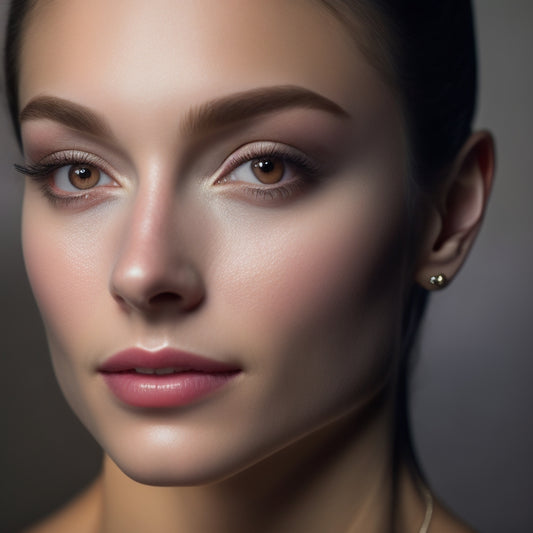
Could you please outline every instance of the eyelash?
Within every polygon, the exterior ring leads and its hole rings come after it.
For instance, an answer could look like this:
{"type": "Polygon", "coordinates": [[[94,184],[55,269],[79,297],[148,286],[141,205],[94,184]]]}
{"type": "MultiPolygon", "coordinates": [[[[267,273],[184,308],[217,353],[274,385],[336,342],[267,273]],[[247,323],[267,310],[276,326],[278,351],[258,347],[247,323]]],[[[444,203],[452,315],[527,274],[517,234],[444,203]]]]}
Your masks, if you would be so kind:
{"type": "Polygon", "coordinates": [[[274,142],[259,142],[246,145],[235,152],[222,164],[220,175],[215,181],[215,185],[223,185],[230,182],[231,174],[241,166],[255,160],[264,158],[281,159],[285,165],[296,170],[298,177],[285,184],[271,186],[265,185],[258,187],[243,185],[241,187],[247,195],[255,199],[271,201],[285,199],[301,191],[305,186],[317,181],[321,174],[321,168],[297,149],[274,142]]]}
{"type": "Polygon", "coordinates": [[[15,164],[14,167],[17,171],[27,176],[40,185],[41,193],[55,206],[63,206],[67,207],[74,206],[88,201],[89,197],[95,195],[94,189],[88,189],[80,194],[58,194],[54,192],[49,180],[55,172],[66,166],[85,165],[94,167],[106,174],[110,174],[104,161],[95,155],[84,152],[70,151],[52,154],[50,162],[41,162],[24,165],[15,164]]]}
{"type": "MultiPolygon", "coordinates": [[[[320,175],[320,168],[297,149],[271,142],[258,142],[243,146],[226,159],[221,168],[215,181],[215,185],[225,185],[231,182],[231,174],[242,165],[249,163],[257,159],[265,158],[280,159],[286,166],[295,169],[298,176],[285,184],[270,186],[266,185],[258,187],[241,185],[241,189],[253,199],[271,201],[286,199],[301,191],[305,186],[317,181],[320,175]]],[[[88,202],[90,196],[96,195],[95,189],[88,189],[80,194],[56,194],[50,182],[54,173],[63,167],[77,165],[85,165],[94,167],[106,174],[111,175],[104,161],[95,155],[84,152],[67,151],[51,155],[50,161],[44,162],[31,163],[24,165],[14,164],[15,169],[39,184],[43,195],[55,206],[62,206],[69,207],[88,202]]]]}

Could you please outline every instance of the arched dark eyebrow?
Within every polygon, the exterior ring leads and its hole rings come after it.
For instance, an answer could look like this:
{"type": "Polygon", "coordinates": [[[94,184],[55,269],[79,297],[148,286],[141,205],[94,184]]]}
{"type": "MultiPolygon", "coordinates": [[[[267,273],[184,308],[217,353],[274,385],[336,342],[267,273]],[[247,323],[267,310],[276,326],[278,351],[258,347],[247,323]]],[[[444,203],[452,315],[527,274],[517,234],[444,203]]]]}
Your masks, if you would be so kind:
{"type": "MultiPolygon", "coordinates": [[[[189,110],[181,121],[180,128],[183,135],[191,136],[257,116],[289,108],[310,108],[325,111],[340,117],[346,118],[350,115],[335,102],[310,90],[294,86],[274,86],[236,93],[207,102],[189,110]]],[[[50,96],[40,96],[33,99],[24,107],[19,116],[20,122],[39,119],[49,119],[76,130],[96,136],[113,139],[113,134],[106,120],[89,108],[62,98],[50,96]]]]}
{"type": "Polygon", "coordinates": [[[187,136],[191,136],[264,114],[275,112],[287,108],[310,108],[325,111],[340,117],[348,118],[349,114],[341,107],[331,100],[310,90],[295,86],[273,86],[236,93],[208,102],[190,110],[184,118],[181,124],[181,133],[187,136]]]}
{"type": "Polygon", "coordinates": [[[46,119],[52,120],[73,129],[100,137],[113,138],[113,135],[106,121],[96,113],[88,108],[65,99],[51,96],[40,96],[33,99],[24,107],[20,113],[19,118],[20,123],[31,120],[46,119]]]}

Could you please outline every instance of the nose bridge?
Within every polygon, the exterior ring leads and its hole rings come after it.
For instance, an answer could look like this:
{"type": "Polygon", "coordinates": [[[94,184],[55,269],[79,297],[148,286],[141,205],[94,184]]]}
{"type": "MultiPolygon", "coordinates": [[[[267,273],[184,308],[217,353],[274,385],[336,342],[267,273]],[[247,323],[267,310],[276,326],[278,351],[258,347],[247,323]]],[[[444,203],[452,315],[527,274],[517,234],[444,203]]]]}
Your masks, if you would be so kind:
{"type": "Polygon", "coordinates": [[[169,247],[171,239],[170,233],[173,224],[172,217],[172,195],[167,191],[159,189],[154,185],[152,186],[139,187],[132,201],[128,215],[123,227],[120,241],[116,266],[124,273],[131,271],[145,272],[145,276],[160,269],[165,261],[165,257],[170,251],[169,247]]]}
{"type": "Polygon", "coordinates": [[[132,308],[145,310],[159,307],[161,302],[178,304],[182,307],[190,307],[202,299],[200,275],[187,244],[188,239],[182,234],[187,229],[179,226],[176,197],[168,181],[160,179],[140,181],[141,184],[132,199],[123,224],[117,247],[115,263],[111,272],[110,289],[114,297],[132,308]]]}

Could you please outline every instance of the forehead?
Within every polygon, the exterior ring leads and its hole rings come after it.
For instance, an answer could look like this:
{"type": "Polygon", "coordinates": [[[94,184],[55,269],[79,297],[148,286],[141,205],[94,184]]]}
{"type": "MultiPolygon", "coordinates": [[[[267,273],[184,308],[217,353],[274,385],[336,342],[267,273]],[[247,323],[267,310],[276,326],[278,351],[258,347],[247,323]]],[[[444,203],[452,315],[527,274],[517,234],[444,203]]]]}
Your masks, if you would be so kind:
{"type": "Polygon", "coordinates": [[[21,56],[20,99],[22,105],[37,92],[51,93],[70,98],[101,96],[142,103],[156,102],[162,105],[178,93],[186,97],[201,100],[221,94],[263,86],[282,84],[296,84],[308,87],[348,107],[353,100],[354,92],[373,94],[380,83],[379,77],[368,64],[347,29],[319,0],[226,0],[219,2],[208,0],[113,0],[42,0],[31,14],[25,35],[21,56]]]}

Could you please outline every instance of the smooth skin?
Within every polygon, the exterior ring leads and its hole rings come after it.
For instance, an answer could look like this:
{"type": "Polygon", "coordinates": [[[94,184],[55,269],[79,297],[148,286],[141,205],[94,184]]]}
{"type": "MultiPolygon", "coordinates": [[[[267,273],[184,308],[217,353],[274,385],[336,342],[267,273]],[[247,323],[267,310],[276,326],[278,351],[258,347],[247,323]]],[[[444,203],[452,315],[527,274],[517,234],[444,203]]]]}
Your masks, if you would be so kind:
{"type": "MultiPolygon", "coordinates": [[[[430,289],[428,278],[438,270],[453,279],[477,233],[491,185],[493,162],[491,137],[483,132],[472,137],[459,155],[442,190],[422,199],[423,225],[410,227],[407,197],[410,185],[404,121],[398,97],[363,56],[345,25],[320,3],[307,0],[154,1],[53,0],[38,4],[27,27],[21,59],[20,96],[25,160],[31,164],[65,163],[42,179],[26,181],[23,221],[23,246],[29,277],[44,320],[56,376],[69,403],[106,452],[102,475],[81,498],[34,531],[98,531],[207,533],[272,532],[419,531],[425,508],[415,479],[402,467],[393,517],[392,448],[393,381],[405,297],[414,281],[430,289]],[[185,408],[160,411],[132,409],[113,397],[96,369],[110,355],[133,345],[151,350],[169,346],[239,366],[241,374],[221,390],[185,408]],[[254,175],[249,160],[268,155],[285,169],[279,184],[263,184],[254,175]],[[68,180],[69,165],[79,162],[102,176],[92,188],[77,191],[68,180]],[[206,120],[206,107],[219,109],[229,98],[238,110],[230,121],[206,120]],[[244,112],[242,102],[251,98],[255,112],[244,112]],[[415,250],[410,245],[412,234],[421,235],[415,250]],[[75,111],[92,120],[74,121],[75,111]],[[301,168],[302,154],[309,169],[301,168]]],[[[469,531],[438,506],[430,531],[469,531]]]]}

